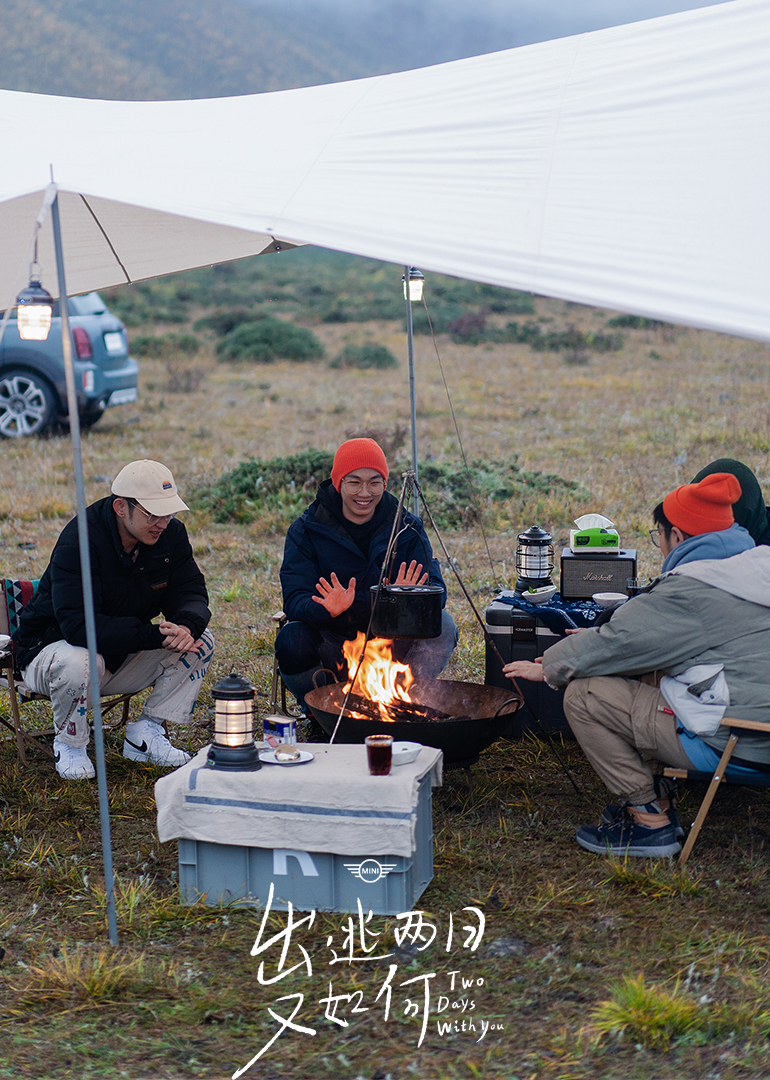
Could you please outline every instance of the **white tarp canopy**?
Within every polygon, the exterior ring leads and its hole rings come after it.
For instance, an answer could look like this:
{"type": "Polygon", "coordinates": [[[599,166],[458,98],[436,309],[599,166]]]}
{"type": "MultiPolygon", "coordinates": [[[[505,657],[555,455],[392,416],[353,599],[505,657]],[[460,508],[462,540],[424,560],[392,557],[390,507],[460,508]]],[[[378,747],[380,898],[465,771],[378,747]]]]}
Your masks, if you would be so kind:
{"type": "MultiPolygon", "coordinates": [[[[10,303],[27,278],[32,230],[51,174],[58,186],[68,290],[75,293],[262,252],[276,241],[314,244],[434,271],[770,341],[770,0],[734,0],[725,4],[409,72],[350,82],[238,98],[164,102],[121,102],[69,99],[0,91],[0,308],[10,303]]],[[[45,286],[55,293],[55,268],[48,226],[40,234],[45,286]]]]}

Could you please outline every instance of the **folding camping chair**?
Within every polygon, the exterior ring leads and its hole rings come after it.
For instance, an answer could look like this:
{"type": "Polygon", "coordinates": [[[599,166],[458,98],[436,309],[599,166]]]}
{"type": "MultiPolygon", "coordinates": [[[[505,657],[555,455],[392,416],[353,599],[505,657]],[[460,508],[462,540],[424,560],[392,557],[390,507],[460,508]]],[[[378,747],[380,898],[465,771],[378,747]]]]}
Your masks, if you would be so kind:
{"type": "Polygon", "coordinates": [[[722,782],[762,788],[770,787],[770,773],[758,772],[752,775],[730,776],[726,775],[726,770],[741,732],[747,730],[764,733],[770,739],[770,727],[767,723],[724,717],[721,726],[730,730],[728,741],[724,751],[713,773],[667,767],[663,773],[666,777],[683,780],[704,781],[708,783],[708,787],[678,860],[678,867],[683,868],[688,860],[707,816],[717,790],[722,782]]]}
{"type": "MultiPolygon", "coordinates": [[[[11,720],[0,714],[0,722],[15,735],[19,762],[26,766],[25,740],[39,746],[53,758],[53,752],[47,744],[36,740],[50,738],[54,729],[40,730],[25,730],[22,725],[21,710],[24,704],[34,700],[51,700],[47,695],[34,692],[24,682],[16,665],[13,644],[6,651],[0,652],[0,689],[7,691],[10,700],[11,720]]],[[[40,580],[0,579],[1,594],[0,599],[0,634],[11,635],[17,629],[22,611],[35,594],[40,580]]],[[[110,698],[102,704],[102,714],[106,715],[118,706],[123,705],[121,720],[113,727],[119,727],[127,722],[129,714],[129,704],[133,694],[127,693],[110,698]]]]}

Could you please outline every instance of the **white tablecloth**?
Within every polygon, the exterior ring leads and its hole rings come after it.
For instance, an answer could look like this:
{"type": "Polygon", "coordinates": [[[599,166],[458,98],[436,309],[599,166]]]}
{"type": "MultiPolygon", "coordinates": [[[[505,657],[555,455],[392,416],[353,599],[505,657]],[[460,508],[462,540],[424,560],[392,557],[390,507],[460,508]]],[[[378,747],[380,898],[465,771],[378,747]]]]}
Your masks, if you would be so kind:
{"type": "Polygon", "coordinates": [[[419,781],[430,772],[432,787],[441,785],[443,756],[440,750],[424,746],[413,763],[395,766],[388,777],[373,777],[368,772],[365,745],[301,744],[299,748],[314,753],[314,761],[296,766],[264,765],[256,772],[214,770],[206,767],[208,748],[204,748],[186,765],[155,782],[159,841],[184,838],[251,847],[295,849],[343,854],[398,855],[410,856],[414,850],[419,781]]]}

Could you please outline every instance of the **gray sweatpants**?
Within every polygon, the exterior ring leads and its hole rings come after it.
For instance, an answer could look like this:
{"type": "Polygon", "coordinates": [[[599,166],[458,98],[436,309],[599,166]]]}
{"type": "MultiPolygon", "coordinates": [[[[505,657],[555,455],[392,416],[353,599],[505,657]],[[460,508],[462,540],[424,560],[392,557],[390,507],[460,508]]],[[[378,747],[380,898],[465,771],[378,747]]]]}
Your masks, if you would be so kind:
{"type": "Polygon", "coordinates": [[[564,712],[572,730],[593,768],[611,792],[625,801],[639,805],[651,802],[656,798],[653,782],[653,773],[647,759],[655,760],[672,767],[691,769],[695,767],[686,756],[676,731],[676,721],[658,688],[636,680],[617,677],[595,677],[575,680],[567,686],[564,697],[564,712]]]}
{"type": "MultiPolygon", "coordinates": [[[[159,722],[168,721],[178,724],[192,723],[193,710],[214,651],[214,640],[210,630],[205,630],[201,638],[201,643],[196,652],[181,653],[161,648],[129,655],[116,673],[107,672],[102,655],[96,654],[101,696],[138,692],[152,685],[153,689],[143,708],[142,716],[159,722]]],[[[87,649],[71,645],[62,640],[46,646],[23,671],[24,682],[35,692],[46,694],[51,698],[56,737],[72,747],[84,747],[88,744],[90,732],[87,716],[90,703],[89,659],[87,649]]]]}

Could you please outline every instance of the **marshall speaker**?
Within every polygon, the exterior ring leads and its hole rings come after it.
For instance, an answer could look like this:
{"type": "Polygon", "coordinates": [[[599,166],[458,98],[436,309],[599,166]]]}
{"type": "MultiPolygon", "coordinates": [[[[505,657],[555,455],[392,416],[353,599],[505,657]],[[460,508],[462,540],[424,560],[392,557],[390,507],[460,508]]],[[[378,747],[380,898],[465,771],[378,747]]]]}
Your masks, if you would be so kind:
{"type": "Polygon", "coordinates": [[[608,592],[627,593],[626,579],[636,577],[636,559],[637,553],[635,549],[622,549],[616,554],[575,554],[568,548],[563,548],[561,558],[560,595],[565,600],[590,599],[595,593],[608,592]]]}

